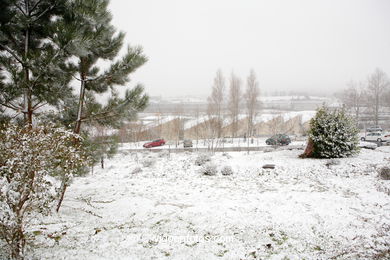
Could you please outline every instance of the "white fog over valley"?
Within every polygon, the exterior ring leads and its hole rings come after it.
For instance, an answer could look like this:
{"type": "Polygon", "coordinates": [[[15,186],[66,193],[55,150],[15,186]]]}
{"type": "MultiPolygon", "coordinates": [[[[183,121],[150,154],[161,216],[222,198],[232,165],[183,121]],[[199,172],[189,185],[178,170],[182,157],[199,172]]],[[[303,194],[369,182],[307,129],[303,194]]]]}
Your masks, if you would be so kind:
{"type": "Polygon", "coordinates": [[[347,82],[365,80],[377,67],[389,73],[390,69],[390,36],[388,32],[390,25],[390,2],[386,0],[331,0],[267,1],[247,0],[243,1],[227,0],[200,1],[156,0],[144,0],[128,1],[112,0],[109,7],[113,14],[113,24],[120,30],[126,32],[126,42],[133,45],[142,45],[149,60],[147,64],[134,74],[133,81],[145,84],[147,91],[153,96],[208,96],[216,71],[220,68],[227,77],[233,71],[244,80],[252,68],[258,76],[261,90],[269,95],[275,91],[291,91],[330,95],[346,87],[347,82]]]}

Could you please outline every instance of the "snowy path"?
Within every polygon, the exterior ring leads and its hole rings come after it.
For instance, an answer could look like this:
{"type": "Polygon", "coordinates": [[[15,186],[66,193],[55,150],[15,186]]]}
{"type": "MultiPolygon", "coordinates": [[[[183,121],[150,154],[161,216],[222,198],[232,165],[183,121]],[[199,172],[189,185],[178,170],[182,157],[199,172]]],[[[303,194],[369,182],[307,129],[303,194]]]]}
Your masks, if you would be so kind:
{"type": "Polygon", "coordinates": [[[99,170],[95,174],[76,179],[69,189],[60,214],[45,218],[30,231],[35,231],[35,252],[32,256],[41,259],[267,259],[280,259],[286,256],[290,259],[347,259],[383,257],[389,253],[390,227],[390,183],[377,179],[375,168],[390,158],[390,147],[381,147],[374,151],[363,150],[359,157],[340,160],[340,165],[326,166],[326,160],[303,160],[297,158],[299,151],[282,151],[267,153],[232,153],[228,155],[216,154],[212,159],[219,167],[230,165],[234,171],[233,176],[203,176],[198,173],[199,167],[194,164],[197,155],[193,153],[171,154],[169,158],[166,153],[135,153],[119,155],[109,162],[106,170],[99,170]],[[262,170],[261,165],[272,162],[277,165],[276,170],[262,170]],[[151,159],[157,162],[147,168],[141,165],[151,159]],[[138,166],[142,168],[142,172],[130,174],[138,166]]]}

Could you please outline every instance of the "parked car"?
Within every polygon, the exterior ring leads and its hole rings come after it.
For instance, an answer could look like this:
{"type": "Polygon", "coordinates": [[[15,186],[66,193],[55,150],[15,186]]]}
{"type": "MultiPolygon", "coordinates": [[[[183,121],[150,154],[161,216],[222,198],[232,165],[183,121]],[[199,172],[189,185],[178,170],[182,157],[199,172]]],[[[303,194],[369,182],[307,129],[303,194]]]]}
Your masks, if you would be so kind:
{"type": "Polygon", "coordinates": [[[379,126],[371,126],[367,128],[366,131],[367,132],[381,132],[384,130],[379,126]]]}
{"type": "Polygon", "coordinates": [[[267,139],[266,142],[267,145],[287,145],[291,143],[291,141],[290,137],[284,134],[277,134],[267,139]]]}
{"type": "Polygon", "coordinates": [[[163,139],[158,139],[154,140],[150,142],[144,144],[143,147],[145,148],[149,148],[159,146],[165,145],[164,144],[167,142],[163,139]]]}
{"type": "Polygon", "coordinates": [[[364,141],[378,141],[376,142],[389,141],[390,139],[390,133],[384,134],[381,132],[369,132],[365,137],[361,137],[361,140],[364,141]]]}
{"type": "Polygon", "coordinates": [[[193,143],[192,140],[187,139],[183,141],[183,146],[184,148],[193,147],[193,143]]]}

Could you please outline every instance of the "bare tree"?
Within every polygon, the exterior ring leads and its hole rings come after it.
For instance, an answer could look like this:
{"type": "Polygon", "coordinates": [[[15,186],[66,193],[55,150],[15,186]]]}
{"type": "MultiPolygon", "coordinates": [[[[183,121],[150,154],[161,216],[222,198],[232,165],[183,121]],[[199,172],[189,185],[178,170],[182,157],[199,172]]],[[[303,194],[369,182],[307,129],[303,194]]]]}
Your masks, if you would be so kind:
{"type": "Polygon", "coordinates": [[[229,116],[231,120],[231,129],[232,137],[236,137],[238,129],[238,118],[240,110],[241,89],[241,81],[233,72],[231,75],[230,82],[229,95],[228,108],[229,112],[229,116]]]}
{"type": "Polygon", "coordinates": [[[260,94],[260,92],[257,79],[254,70],[251,70],[249,75],[247,79],[247,84],[246,91],[244,95],[246,106],[248,122],[247,127],[247,135],[249,136],[253,135],[253,132],[254,120],[257,114],[257,111],[259,107],[259,103],[258,99],[260,94]]]}
{"type": "Polygon", "coordinates": [[[358,123],[360,118],[360,114],[361,110],[364,105],[366,96],[362,81],[358,83],[354,81],[349,81],[351,82],[347,83],[348,88],[344,90],[341,94],[341,100],[347,109],[351,111],[354,114],[356,122],[358,123]]]}
{"type": "Polygon", "coordinates": [[[282,133],[284,124],[284,120],[283,116],[281,112],[279,112],[276,116],[269,121],[267,123],[269,129],[271,134],[273,135],[282,133]]]}
{"type": "Polygon", "coordinates": [[[214,82],[211,95],[208,99],[208,114],[216,117],[217,137],[220,138],[222,134],[222,130],[223,110],[224,95],[225,89],[225,80],[221,71],[222,70],[218,70],[215,79],[214,77],[214,82]]]}
{"type": "Polygon", "coordinates": [[[383,98],[386,91],[389,86],[389,80],[386,74],[381,70],[377,68],[374,73],[369,76],[368,79],[367,95],[369,103],[371,106],[373,114],[373,120],[376,126],[377,124],[378,126],[379,118],[379,113],[383,102],[383,98]]]}
{"type": "Polygon", "coordinates": [[[175,113],[175,118],[173,122],[174,123],[173,128],[173,133],[175,137],[176,141],[176,148],[179,144],[179,141],[183,139],[184,131],[183,126],[184,128],[182,116],[183,112],[183,107],[181,103],[180,105],[176,106],[174,110],[175,110],[174,115],[175,113]]]}

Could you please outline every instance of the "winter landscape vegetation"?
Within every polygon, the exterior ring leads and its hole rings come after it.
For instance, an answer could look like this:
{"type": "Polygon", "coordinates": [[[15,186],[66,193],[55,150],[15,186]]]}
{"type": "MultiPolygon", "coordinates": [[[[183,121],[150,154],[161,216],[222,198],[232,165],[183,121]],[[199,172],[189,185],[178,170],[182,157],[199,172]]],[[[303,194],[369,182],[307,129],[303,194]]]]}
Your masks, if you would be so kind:
{"type": "Polygon", "coordinates": [[[390,4],[387,0],[299,1],[246,1],[218,0],[214,1],[18,0],[0,0],[0,259],[390,259],[390,78],[390,36],[390,4]]]}

